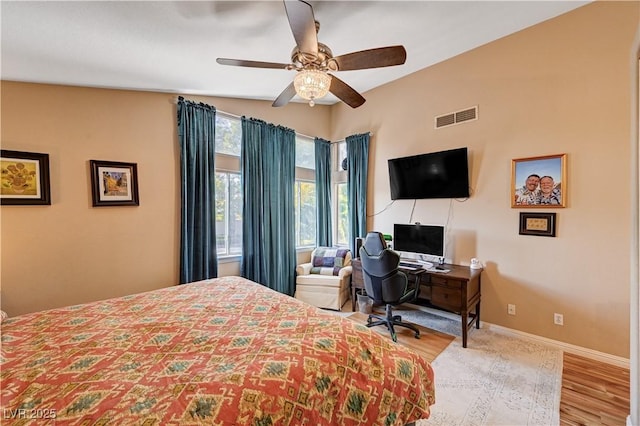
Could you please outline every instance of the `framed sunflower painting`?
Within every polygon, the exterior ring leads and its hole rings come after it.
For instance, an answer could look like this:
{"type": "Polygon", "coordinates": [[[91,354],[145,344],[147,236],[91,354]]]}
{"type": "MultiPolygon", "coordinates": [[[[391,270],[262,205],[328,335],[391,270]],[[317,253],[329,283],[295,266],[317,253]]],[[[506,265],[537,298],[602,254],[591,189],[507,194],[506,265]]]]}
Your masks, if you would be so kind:
{"type": "Polygon", "coordinates": [[[0,157],[0,167],[1,171],[0,184],[0,205],[51,205],[49,166],[49,154],[5,150],[1,150],[0,157]]]}

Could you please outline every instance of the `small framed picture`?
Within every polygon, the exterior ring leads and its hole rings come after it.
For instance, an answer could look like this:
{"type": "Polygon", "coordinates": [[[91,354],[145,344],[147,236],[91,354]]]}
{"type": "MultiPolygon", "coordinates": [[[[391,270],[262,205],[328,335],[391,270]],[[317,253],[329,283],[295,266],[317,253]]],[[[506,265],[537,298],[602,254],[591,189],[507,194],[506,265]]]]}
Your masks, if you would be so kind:
{"type": "Polygon", "coordinates": [[[546,156],[512,159],[511,196],[511,208],[563,208],[566,204],[567,193],[566,162],[567,154],[560,154],[546,156]]]}
{"type": "Polygon", "coordinates": [[[120,162],[94,160],[90,160],[92,193],[93,207],[114,206],[135,206],[139,205],[138,193],[137,170],[137,164],[120,162]]]}
{"type": "Polygon", "coordinates": [[[539,236],[556,237],[556,213],[529,213],[521,212],[520,214],[519,235],[530,235],[539,236]]]}
{"type": "Polygon", "coordinates": [[[5,205],[51,205],[50,191],[49,158],[48,154],[42,153],[35,153],[5,150],[1,150],[0,159],[1,176],[0,193],[0,204],[5,205]]]}

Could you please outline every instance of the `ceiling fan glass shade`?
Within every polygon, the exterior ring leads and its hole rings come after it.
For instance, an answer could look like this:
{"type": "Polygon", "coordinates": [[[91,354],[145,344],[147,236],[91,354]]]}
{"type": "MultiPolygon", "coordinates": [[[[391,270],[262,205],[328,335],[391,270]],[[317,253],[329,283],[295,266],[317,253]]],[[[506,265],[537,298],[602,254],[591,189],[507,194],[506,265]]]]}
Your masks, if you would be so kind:
{"type": "Polygon", "coordinates": [[[310,101],[309,103],[312,107],[314,104],[314,100],[319,99],[327,95],[329,91],[331,83],[331,76],[321,71],[311,69],[309,70],[302,70],[298,72],[294,78],[294,86],[297,94],[302,98],[310,101]]]}

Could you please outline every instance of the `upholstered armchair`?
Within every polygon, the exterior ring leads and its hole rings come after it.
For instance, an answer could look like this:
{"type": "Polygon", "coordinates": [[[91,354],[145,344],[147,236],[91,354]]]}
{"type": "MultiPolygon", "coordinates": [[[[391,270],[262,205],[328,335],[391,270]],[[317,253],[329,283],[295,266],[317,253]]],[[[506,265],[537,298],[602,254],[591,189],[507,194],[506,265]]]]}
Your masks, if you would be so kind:
{"type": "Polygon", "coordinates": [[[295,298],[306,302],[316,307],[336,310],[340,310],[349,297],[349,292],[352,269],[351,263],[352,255],[350,249],[345,249],[326,247],[318,247],[312,252],[311,262],[298,265],[296,269],[296,285],[295,298]]]}

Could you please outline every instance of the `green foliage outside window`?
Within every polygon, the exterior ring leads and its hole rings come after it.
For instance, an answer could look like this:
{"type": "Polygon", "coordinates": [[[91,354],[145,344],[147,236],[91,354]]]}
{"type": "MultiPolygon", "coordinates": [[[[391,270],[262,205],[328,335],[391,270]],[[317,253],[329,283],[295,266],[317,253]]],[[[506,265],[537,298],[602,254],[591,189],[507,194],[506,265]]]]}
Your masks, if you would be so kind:
{"type": "Polygon", "coordinates": [[[309,138],[296,135],[296,142],[295,153],[296,157],[295,161],[296,167],[300,167],[315,170],[315,142],[309,138]]]}
{"type": "Polygon", "coordinates": [[[216,114],[215,145],[216,149],[216,153],[240,156],[241,150],[241,122],[239,119],[222,116],[220,114],[216,114]]]}
{"type": "Polygon", "coordinates": [[[349,234],[348,229],[348,189],[346,183],[338,183],[337,188],[337,244],[349,244],[348,238],[349,234]]]}
{"type": "Polygon", "coordinates": [[[309,246],[314,246],[316,241],[316,187],[315,183],[302,181],[296,181],[295,192],[296,228],[296,235],[297,237],[296,246],[302,247],[309,246]]]}
{"type": "Polygon", "coordinates": [[[216,243],[218,254],[225,255],[240,254],[242,249],[242,197],[241,178],[238,173],[216,172],[215,191],[216,243]]]}

